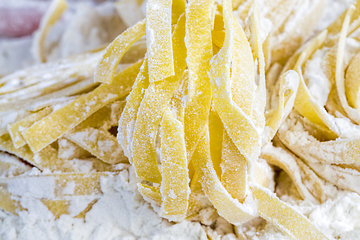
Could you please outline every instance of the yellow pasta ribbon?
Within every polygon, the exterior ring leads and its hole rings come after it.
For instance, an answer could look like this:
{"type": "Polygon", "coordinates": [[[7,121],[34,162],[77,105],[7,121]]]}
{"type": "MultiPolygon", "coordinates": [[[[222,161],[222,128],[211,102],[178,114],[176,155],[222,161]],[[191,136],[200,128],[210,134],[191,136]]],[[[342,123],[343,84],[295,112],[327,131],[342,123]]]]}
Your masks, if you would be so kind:
{"type": "Polygon", "coordinates": [[[279,101],[278,107],[271,115],[267,120],[263,143],[264,145],[271,141],[279,128],[281,124],[285,119],[293,108],[296,95],[299,84],[299,77],[297,73],[293,71],[289,71],[285,73],[280,77],[279,101]]]}
{"type": "Polygon", "coordinates": [[[21,133],[34,154],[56,140],[83,121],[88,117],[101,108],[109,103],[124,97],[130,92],[132,84],[139,69],[142,62],[137,62],[117,75],[112,84],[104,84],[87,94],[79,97],[65,106],[42,119],[31,126],[21,133]]]}
{"type": "Polygon", "coordinates": [[[91,154],[87,151],[82,148],[76,144],[65,138],[61,138],[57,141],[58,145],[58,158],[62,159],[71,160],[75,158],[90,158],[91,156],[91,154]]]}
{"type": "MultiPolygon", "coordinates": [[[[328,38],[325,44],[327,46],[332,46],[338,41],[339,35],[339,34],[341,31],[343,24],[345,18],[348,13],[347,11],[344,11],[334,22],[327,27],[329,37],[328,38]]],[[[359,5],[360,7],[360,2],[359,0],[355,0],[357,1],[354,1],[353,5],[356,8],[352,15],[350,17],[350,23],[352,23],[356,22],[358,19],[360,15],[360,10],[359,5]]],[[[352,24],[350,26],[350,30],[349,32],[352,32],[351,29],[353,29],[351,26],[352,24]]]]}
{"type": "Polygon", "coordinates": [[[188,159],[191,159],[191,156],[203,132],[205,124],[207,123],[211,102],[211,89],[209,77],[207,73],[210,69],[209,62],[213,54],[212,49],[212,35],[211,37],[212,22],[210,18],[214,2],[211,0],[190,0],[186,9],[186,34],[187,64],[189,71],[189,83],[187,100],[185,105],[184,126],[186,146],[188,159]]]}
{"type": "Polygon", "coordinates": [[[307,163],[314,171],[318,176],[327,181],[342,189],[349,190],[357,193],[360,194],[360,173],[358,170],[350,168],[343,167],[336,165],[318,163],[308,162],[307,163]]]}
{"type": "Polygon", "coordinates": [[[114,173],[108,173],[105,172],[101,173],[72,173],[50,174],[46,174],[39,176],[21,176],[12,178],[0,179],[0,186],[5,188],[14,196],[21,196],[25,194],[30,197],[39,198],[57,198],[69,196],[85,196],[83,195],[96,196],[102,194],[101,187],[101,178],[114,176],[114,173]],[[35,184],[33,183],[42,184],[47,190],[47,192],[41,193],[31,188],[26,188],[26,185],[35,184]],[[13,187],[17,185],[23,185],[24,190],[20,190],[13,187]],[[69,190],[69,184],[71,184],[71,188],[69,190]]]}
{"type": "Polygon", "coordinates": [[[360,161],[360,139],[337,139],[333,141],[329,141],[321,142],[313,138],[301,144],[292,145],[290,140],[285,137],[281,137],[284,144],[295,153],[301,157],[309,161],[313,162],[317,162],[330,164],[355,163],[360,161]]]}
{"type": "Polygon", "coordinates": [[[257,204],[257,211],[260,216],[270,222],[274,224],[281,230],[294,239],[299,239],[303,240],[312,239],[322,239],[330,239],[320,231],[305,217],[296,211],[291,207],[276,197],[274,193],[272,193],[268,190],[255,184],[250,183],[250,187],[253,197],[257,204]]]}
{"type": "Polygon", "coordinates": [[[170,101],[179,85],[181,78],[186,67],[186,55],[184,39],[185,35],[185,17],[180,17],[179,21],[174,31],[173,38],[173,45],[175,65],[175,76],[171,77],[159,82],[154,82],[150,84],[145,94],[140,106],[135,125],[133,142],[132,143],[132,163],[133,163],[137,174],[140,178],[157,183],[161,183],[161,175],[158,169],[156,151],[156,139],[158,127],[160,123],[163,112],[165,108],[170,101]]]}
{"type": "MultiPolygon", "coordinates": [[[[270,145],[268,145],[262,149],[261,158],[265,159],[268,163],[276,166],[280,168],[285,171],[292,180],[301,197],[304,199],[310,200],[316,203],[317,201],[322,202],[325,197],[322,192],[322,196],[315,198],[312,193],[311,193],[303,182],[303,178],[301,173],[302,169],[298,164],[301,160],[297,161],[295,156],[285,150],[281,148],[276,148],[270,145]]],[[[316,179],[309,177],[308,173],[308,181],[313,181],[316,179]]]]}
{"type": "Polygon", "coordinates": [[[186,0],[172,0],[172,24],[176,24],[178,21],[181,15],[185,12],[186,4],[186,0]]]}
{"type": "Polygon", "coordinates": [[[360,113],[355,109],[349,106],[347,98],[345,94],[344,73],[343,65],[345,48],[345,43],[349,25],[350,23],[351,17],[356,9],[354,5],[351,5],[347,11],[342,27],[338,44],[336,59],[336,66],[335,79],[336,87],[339,99],[342,106],[345,111],[350,118],[358,124],[360,124],[360,113]]]}
{"type": "Polygon", "coordinates": [[[126,155],[131,163],[132,161],[131,152],[131,148],[133,137],[133,133],[137,116],[138,111],[140,107],[141,102],[145,94],[145,90],[149,87],[148,64],[147,56],[144,60],[131,91],[127,98],[127,101],[124,109],[119,121],[118,128],[118,133],[117,138],[124,151],[125,157],[126,155]]]}
{"type": "Polygon", "coordinates": [[[16,215],[18,215],[17,211],[22,211],[23,209],[18,201],[14,200],[11,195],[7,190],[2,187],[0,187],[0,209],[4,210],[9,213],[16,215]]]}
{"type": "Polygon", "coordinates": [[[185,144],[183,126],[179,121],[174,118],[170,109],[166,109],[164,112],[160,130],[160,138],[161,144],[160,151],[162,175],[161,191],[162,195],[161,214],[172,221],[180,221],[184,219],[188,208],[189,192],[190,194],[189,184],[190,180],[188,176],[188,167],[185,144]]]}
{"type": "Polygon", "coordinates": [[[211,61],[211,68],[209,74],[212,84],[213,100],[214,106],[221,119],[228,134],[238,148],[241,154],[249,161],[254,158],[259,154],[260,146],[260,135],[252,121],[232,100],[229,96],[228,92],[230,89],[230,70],[231,56],[233,45],[233,34],[231,21],[233,20],[231,10],[227,7],[223,7],[224,11],[224,16],[228,15],[230,17],[224,17],[226,35],[225,36],[225,40],[223,48],[217,53],[211,61]]]}
{"type": "MultiPolygon", "coordinates": [[[[265,117],[264,115],[266,103],[266,94],[265,71],[265,61],[264,57],[262,41],[260,38],[260,34],[259,30],[260,28],[260,15],[256,0],[254,2],[252,16],[251,14],[253,24],[252,25],[252,34],[253,34],[252,38],[254,53],[254,58],[258,59],[259,82],[254,94],[254,100],[252,110],[252,120],[257,128],[261,130],[264,128],[265,122],[265,117]]],[[[253,82],[249,83],[253,85],[253,82]]],[[[236,19],[232,20],[235,21],[236,19]]]]}
{"type": "Polygon", "coordinates": [[[226,190],[223,186],[218,178],[213,166],[211,159],[209,140],[208,132],[207,126],[205,130],[203,136],[199,142],[195,151],[194,152],[192,161],[196,170],[196,173],[199,174],[199,179],[203,190],[206,195],[217,210],[220,216],[224,217],[228,221],[233,224],[241,224],[250,220],[255,216],[255,212],[252,209],[245,205],[243,205],[237,200],[232,198],[230,194],[226,190]]]}
{"type": "MultiPolygon", "coordinates": [[[[49,210],[54,215],[55,219],[58,219],[62,214],[70,215],[70,213],[69,208],[71,204],[71,200],[59,199],[41,199],[41,201],[49,210]]],[[[81,215],[87,213],[85,212],[89,211],[92,206],[98,199],[96,199],[92,202],[90,202],[86,208],[80,213],[76,216],[73,217],[76,218],[83,218],[85,217],[80,217],[81,215]]]]}
{"type": "Polygon", "coordinates": [[[221,182],[225,188],[233,198],[237,200],[242,203],[246,197],[246,193],[248,180],[248,167],[247,162],[243,155],[239,151],[236,146],[233,142],[228,135],[226,131],[224,131],[223,139],[221,168],[222,170],[221,178],[221,182]]]}
{"type": "Polygon", "coordinates": [[[27,128],[28,127],[29,127],[37,121],[43,118],[52,112],[52,107],[48,107],[38,112],[34,113],[27,117],[10,125],[8,125],[8,130],[12,140],[15,148],[17,149],[25,145],[26,143],[25,139],[22,137],[21,132],[27,128]]]}
{"type": "Polygon", "coordinates": [[[172,0],[150,0],[147,2],[146,13],[146,32],[147,50],[149,70],[149,78],[151,83],[163,80],[167,78],[175,75],[174,65],[173,50],[171,29],[172,7],[172,0]]]}
{"type": "Polygon", "coordinates": [[[128,29],[118,36],[106,49],[104,54],[102,58],[98,64],[95,73],[94,80],[97,82],[108,83],[109,85],[113,81],[117,67],[120,61],[123,56],[132,45],[146,33],[146,20],[144,19],[132,27],[128,29]]]}
{"type": "Polygon", "coordinates": [[[327,31],[325,30],[318,35],[313,39],[307,45],[300,55],[293,68],[300,76],[300,82],[295,101],[294,108],[302,115],[308,119],[312,122],[321,125],[326,126],[328,125],[322,121],[327,118],[321,116],[320,117],[318,113],[322,110],[316,110],[322,107],[312,103],[316,101],[314,101],[307,87],[303,78],[301,68],[305,61],[310,57],[313,52],[323,44],[325,40],[327,35],[327,31]]]}
{"type": "Polygon", "coordinates": [[[67,4],[66,0],[53,0],[48,10],[45,15],[42,19],[40,23],[39,30],[35,35],[34,41],[35,45],[35,57],[41,62],[46,62],[47,60],[43,48],[45,40],[50,29],[62,15],[62,14],[67,8],[67,4]]]}
{"type": "Polygon", "coordinates": [[[116,137],[115,137],[105,130],[89,127],[86,128],[76,128],[65,135],[65,137],[78,145],[87,151],[101,160],[107,163],[112,164],[116,164],[122,162],[128,162],[128,160],[125,156],[121,147],[117,141],[116,137]]]}
{"type": "Polygon", "coordinates": [[[359,64],[360,66],[360,54],[358,53],[351,60],[346,72],[345,85],[345,90],[346,96],[350,106],[354,108],[358,111],[360,110],[360,81],[357,80],[360,78],[359,64]]]}
{"type": "Polygon", "coordinates": [[[13,154],[29,163],[34,166],[35,166],[41,170],[45,169],[49,169],[53,171],[60,170],[64,172],[73,171],[72,167],[65,161],[57,157],[57,151],[53,147],[49,146],[46,147],[40,151],[38,153],[34,154],[27,145],[21,147],[16,149],[13,144],[9,134],[6,134],[0,137],[0,150],[13,154]]]}
{"type": "Polygon", "coordinates": [[[222,173],[222,167],[220,167],[222,162],[225,162],[222,160],[223,156],[223,137],[225,133],[223,124],[220,118],[216,112],[213,108],[210,109],[209,118],[209,131],[210,145],[211,157],[213,164],[215,170],[220,180],[222,173]]]}
{"type": "Polygon", "coordinates": [[[162,196],[160,190],[160,188],[158,188],[151,186],[139,183],[137,185],[140,193],[144,198],[145,200],[158,206],[160,206],[162,203],[162,196]]]}

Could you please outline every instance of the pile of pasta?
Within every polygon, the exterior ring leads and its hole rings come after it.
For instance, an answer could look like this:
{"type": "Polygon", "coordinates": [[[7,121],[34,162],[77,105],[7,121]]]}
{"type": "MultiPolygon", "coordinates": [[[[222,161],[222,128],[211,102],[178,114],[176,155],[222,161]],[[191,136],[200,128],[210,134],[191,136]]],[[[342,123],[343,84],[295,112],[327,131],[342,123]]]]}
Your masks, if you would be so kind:
{"type": "MultiPolygon", "coordinates": [[[[145,200],[159,207],[159,214],[170,221],[197,220],[202,209],[213,205],[219,215],[233,225],[240,225],[260,216],[294,239],[325,239],[329,238],[304,216],[273,193],[273,171],[269,164],[278,166],[290,176],[302,198],[319,203],[328,199],[324,190],[324,179],[343,189],[359,192],[357,155],[358,151],[359,109],[357,74],[358,31],[360,10],[357,3],[352,6],[331,25],[299,48],[313,31],[324,4],[322,0],[306,1],[286,0],[264,1],[261,13],[258,1],[248,1],[171,0],[148,0],[146,6],[146,18],[141,21],[136,13],[133,18],[121,7],[142,5],[142,1],[121,1],[119,13],[131,26],[104,49],[99,49],[73,57],[32,67],[4,77],[0,79],[0,150],[15,155],[24,161],[10,161],[0,157],[0,208],[14,215],[27,209],[20,204],[24,193],[36,195],[57,218],[62,214],[71,214],[75,217],[83,217],[101,195],[101,178],[118,174],[124,166],[132,165],[139,180],[138,189],[145,200]],[[325,93],[319,97],[313,96],[319,89],[311,78],[311,66],[320,62],[324,69],[325,93]],[[76,198],[86,198],[89,203],[75,214],[69,210],[70,202],[76,198]],[[92,170],[84,173],[78,163],[91,163],[92,170]],[[47,188],[47,194],[37,193],[34,183],[47,188]],[[26,174],[32,166],[39,169],[41,174],[26,174]]],[[[61,15],[67,5],[63,0],[56,0],[43,20],[37,39],[39,60],[46,62],[42,46],[48,30],[61,15]]]]}
{"type": "MultiPolygon", "coordinates": [[[[360,147],[359,142],[360,137],[359,126],[360,121],[359,104],[359,69],[358,65],[359,57],[360,16],[359,1],[357,1],[332,24],[312,39],[292,56],[283,70],[292,69],[298,72],[300,79],[298,91],[294,104],[294,110],[287,120],[281,127],[277,135],[277,144],[283,147],[281,151],[269,148],[263,151],[264,158],[277,161],[277,164],[290,174],[302,198],[311,198],[315,201],[322,202],[330,198],[332,193],[325,191],[324,180],[328,181],[339,188],[355,192],[360,194],[359,181],[359,165],[358,160],[360,147]],[[312,68],[316,68],[315,72],[312,68]]],[[[272,97],[273,101],[277,101],[276,97],[272,97]]]]}

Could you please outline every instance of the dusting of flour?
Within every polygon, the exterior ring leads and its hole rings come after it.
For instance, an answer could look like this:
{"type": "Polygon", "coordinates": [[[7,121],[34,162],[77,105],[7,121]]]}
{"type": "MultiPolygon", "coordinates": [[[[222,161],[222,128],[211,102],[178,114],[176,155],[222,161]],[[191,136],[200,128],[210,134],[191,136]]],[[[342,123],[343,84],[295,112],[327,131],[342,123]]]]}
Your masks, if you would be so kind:
{"type": "MultiPolygon", "coordinates": [[[[180,239],[188,240],[195,239],[207,240],[207,236],[205,230],[199,223],[184,221],[178,224],[171,223],[159,217],[149,203],[145,202],[137,190],[135,174],[132,168],[121,171],[117,176],[102,178],[101,187],[103,194],[86,215],[84,219],[74,218],[69,215],[61,215],[61,218],[55,219],[51,212],[38,199],[29,197],[23,197],[21,201],[22,205],[26,206],[29,211],[23,211],[19,213],[19,218],[0,211],[0,239],[5,240],[46,240],[50,239],[73,240],[96,240],[104,239],[108,240],[157,239],[161,240],[180,239]]],[[[79,204],[75,202],[72,204],[79,204]]]]}

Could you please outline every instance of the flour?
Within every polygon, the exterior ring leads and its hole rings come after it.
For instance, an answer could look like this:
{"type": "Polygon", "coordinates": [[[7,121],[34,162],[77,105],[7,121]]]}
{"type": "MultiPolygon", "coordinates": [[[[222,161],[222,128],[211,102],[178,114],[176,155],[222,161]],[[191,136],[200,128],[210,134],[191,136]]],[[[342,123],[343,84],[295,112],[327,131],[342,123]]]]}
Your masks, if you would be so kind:
{"type": "Polygon", "coordinates": [[[309,61],[307,61],[304,72],[304,77],[310,93],[314,98],[321,106],[325,105],[329,94],[331,89],[331,85],[330,81],[326,76],[322,68],[321,64],[324,58],[327,48],[320,49],[322,50],[317,50],[309,61]]]}
{"type": "MultiPolygon", "coordinates": [[[[140,239],[144,240],[149,239],[182,239],[187,240],[196,239],[207,240],[205,229],[199,223],[195,222],[184,221],[178,224],[171,223],[159,217],[150,204],[144,201],[142,197],[137,191],[135,174],[132,168],[121,171],[120,174],[114,177],[106,177],[102,178],[101,188],[103,194],[86,215],[84,219],[73,218],[69,215],[61,215],[60,219],[55,219],[49,210],[37,199],[33,197],[24,197],[22,201],[29,211],[20,212],[19,217],[12,216],[0,211],[0,239],[5,240],[15,239],[20,240],[64,239],[68,240],[95,239],[140,239]]],[[[72,214],[77,209],[83,209],[82,205],[87,202],[82,199],[81,202],[76,200],[71,203],[72,214]]],[[[38,188],[45,195],[46,188],[38,188]]]]}

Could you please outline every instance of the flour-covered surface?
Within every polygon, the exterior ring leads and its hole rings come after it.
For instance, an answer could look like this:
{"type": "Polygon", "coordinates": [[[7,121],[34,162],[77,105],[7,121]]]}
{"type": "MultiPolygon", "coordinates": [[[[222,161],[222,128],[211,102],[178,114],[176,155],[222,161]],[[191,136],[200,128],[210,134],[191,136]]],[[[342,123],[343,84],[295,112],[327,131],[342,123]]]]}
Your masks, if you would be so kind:
{"type": "MultiPolygon", "coordinates": [[[[259,1],[259,16],[252,1],[232,1],[235,18],[231,18],[230,1],[216,1],[215,5],[188,5],[186,23],[184,15],[177,23],[176,18],[185,8],[171,10],[167,1],[150,1],[165,3],[167,12],[164,20],[168,25],[160,27],[168,29],[166,40],[157,35],[157,50],[163,50],[175,58],[161,63],[175,66],[175,78],[152,80],[153,74],[147,70],[147,57],[143,61],[145,42],[143,38],[132,45],[124,38],[124,46],[130,47],[117,68],[112,67],[114,78],[111,84],[94,83],[94,71],[104,52],[101,47],[110,42],[130,24],[145,17],[146,1],[122,1],[115,4],[111,1],[98,5],[93,1],[69,1],[69,7],[51,28],[42,47],[48,63],[16,72],[15,71],[36,63],[31,51],[36,51],[31,34],[37,24],[35,20],[23,31],[26,36],[14,35],[0,40],[0,75],[15,73],[0,79],[0,209],[0,239],[96,239],[101,240],[164,239],[221,239],[225,240],[246,239],[290,239],[289,235],[297,234],[285,220],[277,216],[289,217],[283,212],[290,209],[294,219],[301,221],[304,232],[315,229],[317,236],[340,239],[357,239],[360,232],[360,179],[358,159],[360,127],[348,118],[334,92],[333,57],[337,50],[328,42],[305,59],[301,69],[304,82],[312,101],[321,106],[329,128],[314,123],[294,111],[285,119],[293,104],[293,100],[284,101],[283,112],[275,109],[281,100],[276,82],[288,58],[306,41],[333,22],[353,2],[348,0],[278,1],[259,1]],[[236,136],[221,108],[226,107],[244,118],[259,136],[265,134],[254,119],[258,112],[250,107],[251,116],[239,111],[232,98],[238,86],[230,86],[225,77],[236,82],[236,76],[230,76],[230,66],[240,59],[231,59],[231,49],[238,50],[239,44],[232,36],[241,36],[256,59],[251,66],[257,82],[266,63],[269,99],[265,117],[277,116],[276,123],[281,126],[276,136],[255,159],[242,155],[232,140],[236,136]],[[195,69],[206,77],[216,75],[212,88],[221,87],[222,80],[229,88],[212,92],[230,98],[228,106],[218,97],[215,109],[209,105],[210,130],[206,128],[196,148],[187,147],[184,137],[184,118],[196,122],[186,110],[190,95],[194,106],[207,108],[198,99],[207,94],[183,66],[177,66],[185,62],[184,50],[180,55],[176,49],[192,46],[212,46],[216,56],[208,67],[208,59],[190,61],[188,55],[186,59],[189,70],[195,69]],[[162,166],[157,182],[142,181],[143,173],[135,171],[148,166],[131,166],[134,151],[141,151],[144,146],[133,144],[133,139],[148,132],[149,126],[153,128],[150,135],[143,137],[143,143],[152,140],[149,149],[154,158],[153,167],[162,166]],[[194,152],[195,159],[188,178],[186,153],[189,149],[194,152]],[[180,191],[187,196],[180,212],[174,204],[180,191]],[[217,152],[216,144],[224,144],[228,159],[220,164],[217,160],[225,152],[217,152]],[[239,184],[240,179],[245,190],[238,193],[229,184],[239,184]],[[136,118],[152,119],[154,115],[158,120],[144,121],[140,130],[136,118]],[[197,16],[206,19],[194,28],[189,23],[196,22],[197,16]],[[181,174],[184,188],[177,187],[176,177],[181,174]],[[118,144],[115,130],[123,131],[123,138],[118,144]],[[123,9],[135,9],[133,18],[127,20],[130,14],[123,9]],[[166,215],[166,208],[176,213],[175,217],[166,215]],[[196,16],[198,7],[208,14],[196,16]],[[214,39],[201,37],[206,30],[214,39]],[[185,37],[195,34],[202,42],[185,37]],[[239,178],[238,167],[248,178],[239,178]],[[151,100],[147,107],[143,98],[151,100]],[[251,161],[251,169],[243,168],[251,161]],[[161,122],[162,112],[168,114],[161,122]],[[173,172],[176,164],[181,171],[173,172]],[[168,99],[157,104],[156,99],[168,99]],[[171,29],[170,20],[177,24],[171,29]],[[310,26],[307,21],[318,22],[310,26]],[[170,89],[168,81],[175,85],[170,89]],[[348,146],[338,144],[347,141],[348,146]],[[161,46],[162,39],[168,43],[161,46]],[[150,91],[164,95],[158,96],[150,91]]],[[[359,34],[356,30],[345,42],[345,69],[359,50],[359,34]]],[[[293,71],[288,80],[294,85],[282,94],[285,99],[296,92],[297,74],[293,71]]],[[[40,15],[46,11],[49,2],[37,5],[32,1],[23,1],[31,7],[37,6],[40,15]]],[[[258,89],[247,96],[253,100],[253,95],[266,101],[258,89]]],[[[17,11],[21,3],[10,3],[6,6],[17,11]]],[[[154,23],[147,30],[150,36],[158,26],[154,23]]],[[[176,5],[185,7],[183,0],[172,0],[176,5]]],[[[148,7],[155,12],[162,10],[154,4],[148,7]]],[[[147,40],[150,49],[155,38],[147,40]]],[[[238,66],[232,65],[232,73],[236,73],[238,66]]],[[[194,47],[189,52],[198,53],[194,47]]],[[[5,28],[0,22],[0,31],[5,28]]]]}
{"type": "MultiPolygon", "coordinates": [[[[141,195],[137,192],[136,181],[133,168],[123,170],[116,176],[110,177],[103,177],[101,180],[101,190],[103,194],[92,207],[86,215],[84,219],[74,218],[69,215],[62,215],[56,220],[53,215],[42,203],[39,199],[29,198],[22,198],[22,201],[28,210],[19,214],[18,218],[1,212],[0,233],[0,237],[5,240],[12,239],[38,239],[72,239],[77,240],[84,239],[175,239],[198,239],[207,240],[205,229],[199,223],[186,221],[178,224],[173,224],[159,217],[150,205],[144,201],[141,195]]],[[[74,211],[78,211],[79,206],[77,201],[73,200],[70,206],[74,211]]],[[[40,188],[45,194],[46,188],[40,188]]]]}

